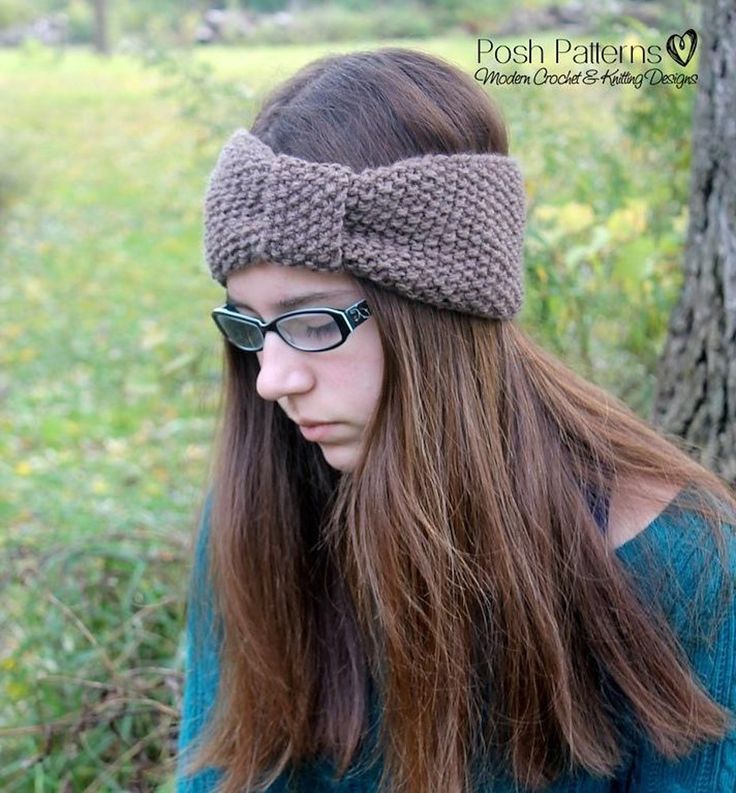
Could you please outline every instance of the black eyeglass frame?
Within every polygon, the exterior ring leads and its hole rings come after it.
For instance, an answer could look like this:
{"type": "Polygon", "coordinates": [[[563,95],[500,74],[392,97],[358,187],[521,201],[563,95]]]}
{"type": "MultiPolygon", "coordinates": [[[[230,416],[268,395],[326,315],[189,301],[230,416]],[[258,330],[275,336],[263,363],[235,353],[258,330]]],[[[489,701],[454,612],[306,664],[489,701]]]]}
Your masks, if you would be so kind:
{"type": "Polygon", "coordinates": [[[368,319],[372,314],[365,298],[343,310],[328,307],[294,310],[279,316],[268,322],[242,314],[236,307],[228,303],[214,309],[210,314],[218,329],[230,344],[242,350],[248,352],[257,352],[263,349],[265,341],[265,334],[270,330],[275,331],[283,341],[293,348],[305,352],[323,352],[340,346],[356,328],[368,319]],[[283,335],[278,326],[279,321],[295,316],[311,314],[328,314],[336,321],[341,334],[341,339],[328,347],[316,349],[306,349],[299,347],[291,342],[283,335]],[[222,316],[256,327],[261,331],[262,339],[261,346],[257,348],[244,347],[234,342],[217,320],[222,316]]]}

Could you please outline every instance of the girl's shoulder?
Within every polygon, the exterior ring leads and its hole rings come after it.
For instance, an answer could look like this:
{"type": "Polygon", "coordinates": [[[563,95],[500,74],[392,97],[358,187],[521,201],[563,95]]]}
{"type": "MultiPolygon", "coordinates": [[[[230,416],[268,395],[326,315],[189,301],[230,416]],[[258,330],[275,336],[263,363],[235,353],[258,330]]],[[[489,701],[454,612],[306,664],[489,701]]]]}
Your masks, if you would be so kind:
{"type": "Polygon", "coordinates": [[[608,508],[608,520],[606,532],[610,545],[615,548],[634,538],[649,526],[677,496],[680,491],[678,486],[653,480],[640,480],[636,487],[626,481],[614,489],[611,495],[608,508]]]}
{"type": "Polygon", "coordinates": [[[616,547],[613,552],[623,564],[646,604],[658,604],[683,641],[699,643],[704,635],[708,635],[725,621],[736,624],[736,524],[708,519],[695,510],[682,504],[676,496],[646,525],[632,537],[616,547]]]}
{"type": "MultiPolygon", "coordinates": [[[[637,567],[654,554],[657,564],[668,564],[681,574],[699,572],[699,563],[706,563],[723,551],[726,561],[733,563],[736,552],[736,521],[715,521],[702,515],[686,499],[686,491],[667,486],[650,489],[647,496],[637,496],[625,503],[623,492],[612,495],[608,530],[610,544],[619,558],[632,567],[637,567]]],[[[685,575],[689,580],[693,576],[685,575]]]]}

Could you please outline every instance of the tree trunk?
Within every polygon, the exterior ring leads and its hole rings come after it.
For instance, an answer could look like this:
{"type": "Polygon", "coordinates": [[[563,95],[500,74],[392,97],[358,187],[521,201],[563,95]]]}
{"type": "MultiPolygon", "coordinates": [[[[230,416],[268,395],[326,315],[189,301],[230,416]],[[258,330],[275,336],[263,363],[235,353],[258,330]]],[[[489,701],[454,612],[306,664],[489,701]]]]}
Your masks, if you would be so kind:
{"type": "Polygon", "coordinates": [[[107,0],[93,0],[94,16],[94,47],[96,52],[103,55],[108,55],[110,51],[109,42],[109,28],[108,5],[107,0]]]}
{"type": "Polygon", "coordinates": [[[732,0],[705,0],[697,93],[693,125],[693,147],[688,229],[685,253],[683,289],[670,319],[667,342],[658,365],[657,385],[651,421],[665,431],[682,437],[694,446],[699,462],[736,485],[736,10],[732,0]]]}

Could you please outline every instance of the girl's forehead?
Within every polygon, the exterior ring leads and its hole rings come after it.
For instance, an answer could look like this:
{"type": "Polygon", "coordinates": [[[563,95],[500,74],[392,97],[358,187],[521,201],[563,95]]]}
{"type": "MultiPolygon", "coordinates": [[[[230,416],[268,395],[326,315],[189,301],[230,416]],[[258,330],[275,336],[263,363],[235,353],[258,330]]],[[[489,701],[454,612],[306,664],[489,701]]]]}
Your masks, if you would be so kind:
{"type": "Polygon", "coordinates": [[[295,267],[275,264],[270,262],[256,264],[229,274],[227,281],[228,291],[246,291],[253,292],[266,290],[273,291],[301,289],[349,289],[355,285],[354,280],[346,273],[334,273],[318,272],[302,266],[295,267]]]}

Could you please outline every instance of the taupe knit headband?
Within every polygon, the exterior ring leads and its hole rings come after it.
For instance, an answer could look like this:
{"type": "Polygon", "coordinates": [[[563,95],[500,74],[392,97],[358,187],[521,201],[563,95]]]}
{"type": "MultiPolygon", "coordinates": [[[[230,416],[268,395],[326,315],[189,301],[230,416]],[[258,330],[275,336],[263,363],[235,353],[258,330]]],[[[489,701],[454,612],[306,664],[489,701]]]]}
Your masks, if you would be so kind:
{"type": "Polygon", "coordinates": [[[211,176],[205,200],[205,254],[213,278],[224,286],[229,273],[260,261],[330,272],[342,271],[361,276],[408,297],[428,304],[490,318],[509,319],[519,311],[523,300],[522,247],[525,216],[525,201],[522,177],[516,162],[500,154],[428,154],[357,172],[342,164],[313,162],[277,153],[247,131],[239,128],[224,147],[211,176]]]}

